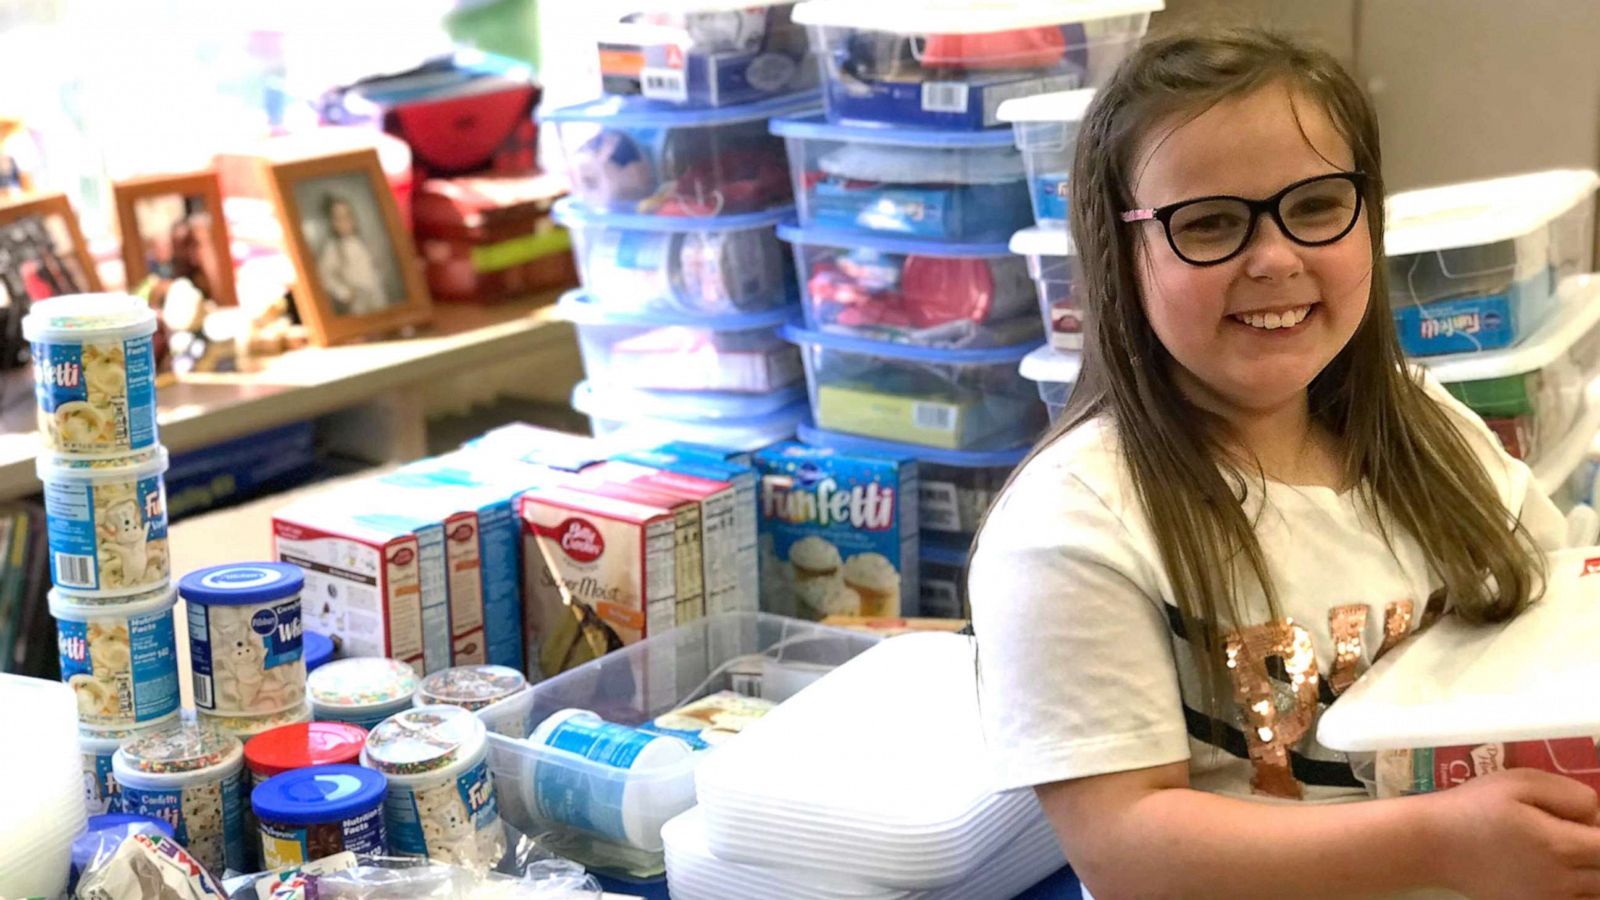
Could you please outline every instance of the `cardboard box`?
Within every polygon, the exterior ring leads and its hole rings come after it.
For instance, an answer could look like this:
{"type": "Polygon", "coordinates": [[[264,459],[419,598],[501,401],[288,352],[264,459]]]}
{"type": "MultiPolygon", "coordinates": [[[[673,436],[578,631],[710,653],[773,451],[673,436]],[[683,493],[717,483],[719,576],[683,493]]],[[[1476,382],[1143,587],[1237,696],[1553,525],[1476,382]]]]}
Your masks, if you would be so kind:
{"type": "Polygon", "coordinates": [[[1487,774],[1513,768],[1530,768],[1570,777],[1600,792],[1600,752],[1594,739],[1581,737],[1555,740],[1524,741],[1399,751],[1380,751],[1376,763],[1378,797],[1383,798],[1443,790],[1487,774]]]}
{"type": "Polygon", "coordinates": [[[701,508],[699,502],[694,499],[654,489],[644,485],[604,479],[592,468],[570,486],[575,490],[601,497],[620,500],[645,506],[670,514],[675,522],[674,561],[675,596],[673,625],[680,625],[702,618],[705,613],[705,587],[701,508]]]}

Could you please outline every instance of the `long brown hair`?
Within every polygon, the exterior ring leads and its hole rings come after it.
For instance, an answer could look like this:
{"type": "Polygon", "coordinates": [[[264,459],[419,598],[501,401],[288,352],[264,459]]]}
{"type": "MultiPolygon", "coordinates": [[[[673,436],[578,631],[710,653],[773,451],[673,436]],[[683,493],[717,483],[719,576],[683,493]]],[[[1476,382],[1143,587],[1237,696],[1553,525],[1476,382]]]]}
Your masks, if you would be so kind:
{"type": "Polygon", "coordinates": [[[1456,426],[1405,366],[1390,310],[1383,245],[1384,193],[1376,116],[1358,85],[1330,54],[1254,28],[1171,35],[1142,45],[1098,92],[1081,127],[1070,185],[1070,225],[1080,265],[1085,334],[1082,370],[1063,416],[1033,451],[1033,455],[1082,423],[1103,416],[1114,426],[1197,659],[1213,660],[1204,680],[1205,706],[1215,709],[1222,623],[1248,624],[1237,590],[1249,575],[1261,584],[1273,619],[1282,616],[1251,517],[1242,501],[1250,483],[1235,467],[1217,465],[1225,456],[1217,423],[1185,399],[1172,374],[1175,364],[1146,319],[1136,278],[1135,231],[1119,223],[1118,213],[1135,205],[1131,189],[1136,150],[1152,126],[1175,115],[1198,116],[1215,103],[1279,82],[1295,97],[1319,104],[1353,151],[1356,168],[1366,174],[1365,202],[1372,243],[1371,293],[1365,317],[1347,345],[1309,385],[1309,409],[1315,421],[1342,440],[1344,483],[1355,486],[1390,547],[1395,527],[1415,538],[1458,614],[1472,621],[1498,621],[1514,616],[1541,588],[1544,562],[1456,426]]]}

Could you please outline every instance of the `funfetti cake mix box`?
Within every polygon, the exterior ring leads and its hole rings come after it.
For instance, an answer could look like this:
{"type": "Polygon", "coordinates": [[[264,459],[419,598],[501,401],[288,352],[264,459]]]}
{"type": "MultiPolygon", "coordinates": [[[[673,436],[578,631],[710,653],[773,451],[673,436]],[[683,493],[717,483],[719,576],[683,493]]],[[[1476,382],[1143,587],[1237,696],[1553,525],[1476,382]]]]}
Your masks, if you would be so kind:
{"type": "Polygon", "coordinates": [[[766,611],[818,620],[830,615],[891,616],[916,615],[918,591],[918,469],[915,459],[836,451],[786,441],[755,453],[755,465],[760,476],[759,494],[762,607],[766,611]]]}
{"type": "Polygon", "coordinates": [[[521,496],[519,512],[528,541],[525,567],[530,629],[535,639],[537,673],[547,678],[655,633],[672,628],[676,618],[677,520],[671,512],[652,506],[587,493],[568,487],[544,487],[521,496]]]}
{"type": "Polygon", "coordinates": [[[286,508],[273,516],[274,558],[300,566],[306,575],[302,606],[304,628],[333,637],[347,656],[382,656],[405,661],[422,674],[450,666],[450,645],[442,525],[390,513],[360,511],[359,494],[340,491],[309,498],[286,508]]]}
{"type": "Polygon", "coordinates": [[[699,445],[671,444],[649,450],[631,451],[619,454],[614,459],[731,485],[734,491],[735,564],[737,571],[738,592],[731,607],[714,608],[708,597],[708,613],[736,611],[756,612],[760,607],[760,592],[756,487],[757,475],[753,465],[722,458],[720,450],[698,455],[692,448],[699,445]]]}

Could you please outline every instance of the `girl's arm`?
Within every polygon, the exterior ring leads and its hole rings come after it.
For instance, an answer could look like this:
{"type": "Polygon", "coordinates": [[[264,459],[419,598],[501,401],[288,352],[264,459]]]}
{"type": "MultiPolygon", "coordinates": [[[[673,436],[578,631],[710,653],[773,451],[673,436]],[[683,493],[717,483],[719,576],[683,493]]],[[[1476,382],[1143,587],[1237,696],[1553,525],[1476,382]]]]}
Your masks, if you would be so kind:
{"type": "Polygon", "coordinates": [[[1398,799],[1342,804],[1266,804],[1190,790],[1186,763],[1041,785],[1036,791],[1077,874],[1097,900],[1164,898],[1297,898],[1303,900],[1391,895],[1414,889],[1443,888],[1482,898],[1600,897],[1600,828],[1595,827],[1600,801],[1591,789],[1567,778],[1529,770],[1512,770],[1480,778],[1442,793],[1398,799]]]}

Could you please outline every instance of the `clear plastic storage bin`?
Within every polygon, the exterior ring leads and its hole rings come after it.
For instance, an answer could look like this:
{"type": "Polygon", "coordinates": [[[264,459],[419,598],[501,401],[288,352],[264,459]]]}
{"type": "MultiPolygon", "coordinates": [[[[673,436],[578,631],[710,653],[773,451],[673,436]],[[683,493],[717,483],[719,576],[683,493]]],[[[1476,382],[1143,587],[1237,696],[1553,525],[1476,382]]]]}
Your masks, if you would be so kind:
{"type": "Polygon", "coordinates": [[[787,207],[767,212],[684,221],[662,216],[595,213],[569,199],[556,204],[553,217],[571,231],[582,284],[606,309],[621,312],[660,312],[699,315],[726,315],[770,309],[792,301],[792,259],[775,234],[774,227],[792,212],[787,207]]]}
{"type": "MultiPolygon", "coordinates": [[[[877,642],[878,637],[759,613],[738,613],[711,616],[644,640],[532,686],[525,694],[533,727],[564,710],[586,710],[613,724],[650,727],[655,720],[693,701],[724,690],[780,703],[877,642]]],[[[566,751],[491,733],[489,760],[496,782],[502,817],[524,834],[548,834],[555,850],[597,868],[646,874],[661,867],[661,855],[608,838],[603,822],[648,816],[651,800],[680,800],[685,785],[692,803],[694,768],[712,751],[701,751],[659,767],[621,769],[566,751]],[[541,796],[541,788],[554,786],[586,798],[596,827],[586,830],[569,821],[554,821],[540,812],[561,805],[561,797],[541,796]]]]}
{"type": "Polygon", "coordinates": [[[686,442],[739,451],[753,451],[793,437],[797,427],[809,413],[804,388],[799,383],[767,394],[664,392],[598,387],[583,381],[573,390],[572,407],[589,417],[594,436],[612,439],[625,446],[653,446],[673,442],[686,442]]]}
{"type": "Polygon", "coordinates": [[[805,443],[852,453],[868,453],[917,459],[919,495],[918,523],[922,532],[958,535],[974,534],[996,494],[1026,454],[1026,447],[989,452],[944,450],[829,431],[808,424],[800,425],[798,436],[805,443]]]}
{"type": "Polygon", "coordinates": [[[1067,223],[1068,199],[1067,186],[1074,161],[1077,137],[1082,121],[1095,92],[1092,87],[1077,90],[1032,96],[1006,101],[997,112],[1001,120],[1012,123],[1015,143],[1025,160],[1031,202],[1037,224],[1044,227],[1066,228],[1067,223]]]}
{"type": "Polygon", "coordinates": [[[672,108],[723,107],[816,88],[817,74],[805,28],[791,21],[794,2],[760,0],[701,0],[689,3],[674,3],[671,11],[661,10],[660,4],[638,4],[655,7],[656,11],[628,12],[600,31],[597,39],[602,92],[672,108]]]}
{"type": "Polygon", "coordinates": [[[540,114],[543,121],[554,124],[565,155],[573,196],[592,209],[610,212],[686,217],[730,215],[762,211],[793,203],[783,141],[767,132],[769,117],[807,113],[817,107],[814,93],[708,110],[641,109],[621,97],[609,97],[540,114]]]}
{"type": "Polygon", "coordinates": [[[849,231],[864,231],[937,241],[1000,242],[1028,223],[1027,186],[1022,156],[1002,131],[945,132],[922,129],[828,123],[821,115],[799,119],[773,120],[771,130],[786,139],[800,224],[804,226],[849,231]]]}
{"type": "Polygon", "coordinates": [[[1070,234],[1063,228],[1034,227],[1019,232],[1010,240],[1010,251],[1026,258],[1029,273],[1036,283],[1042,318],[1052,347],[1062,350],[1081,350],[1083,345],[1083,310],[1078,292],[1079,280],[1078,260],[1074,252],[1070,234]]]}
{"type": "Polygon", "coordinates": [[[813,330],[929,347],[960,348],[999,346],[1038,341],[1042,333],[1034,313],[1036,293],[1023,261],[1010,253],[1005,244],[952,244],[873,235],[860,235],[783,225],[778,237],[793,244],[807,326],[813,330]]]}
{"type": "Polygon", "coordinates": [[[1018,375],[1017,365],[1034,345],[962,350],[936,349],[862,339],[786,326],[783,334],[802,349],[814,422],[823,429],[929,447],[959,450],[1011,449],[1034,440],[1045,422],[1045,412],[1032,387],[1018,375]]]}
{"type": "Polygon", "coordinates": [[[1039,395],[1047,408],[1049,419],[1052,423],[1056,422],[1065,407],[1078,377],[1081,365],[1081,355],[1075,351],[1061,351],[1047,345],[1032,352],[1021,361],[1020,374],[1026,379],[1036,384],[1039,395]]]}
{"type": "Polygon", "coordinates": [[[580,350],[589,381],[597,385],[676,391],[720,391],[761,395],[799,382],[802,371],[796,352],[779,337],[778,328],[793,317],[793,311],[785,308],[726,316],[697,316],[661,313],[611,313],[583,292],[568,292],[557,304],[557,313],[576,325],[580,350]]]}
{"type": "Polygon", "coordinates": [[[1415,356],[1487,350],[1514,345],[1542,324],[1555,308],[1556,285],[1562,277],[1588,271],[1592,260],[1594,197],[1600,178],[1593,171],[1557,170],[1398,193],[1389,198],[1385,243],[1388,256],[1391,301],[1403,349],[1415,356]]]}
{"type": "Polygon", "coordinates": [[[1019,0],[974,3],[969,0],[934,0],[909,7],[896,3],[864,3],[859,0],[812,0],[797,7],[793,19],[811,27],[811,39],[821,67],[823,92],[829,118],[957,130],[977,130],[999,125],[997,106],[1009,99],[1103,84],[1144,35],[1151,13],[1162,8],[1162,0],[1082,0],[1056,4],[1019,0]]]}
{"type": "Polygon", "coordinates": [[[962,619],[970,618],[970,607],[966,587],[966,567],[970,556],[967,542],[940,535],[924,536],[920,550],[920,576],[921,604],[920,615],[924,617],[962,619]]]}

